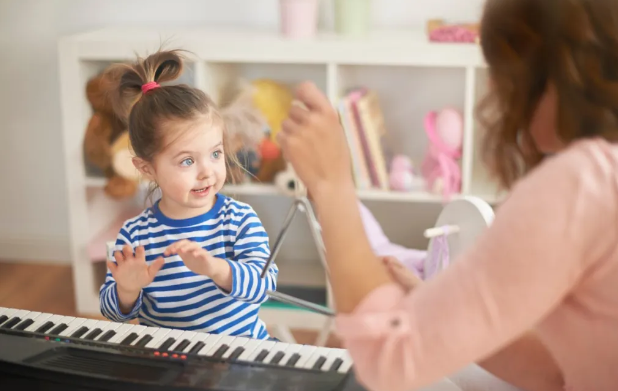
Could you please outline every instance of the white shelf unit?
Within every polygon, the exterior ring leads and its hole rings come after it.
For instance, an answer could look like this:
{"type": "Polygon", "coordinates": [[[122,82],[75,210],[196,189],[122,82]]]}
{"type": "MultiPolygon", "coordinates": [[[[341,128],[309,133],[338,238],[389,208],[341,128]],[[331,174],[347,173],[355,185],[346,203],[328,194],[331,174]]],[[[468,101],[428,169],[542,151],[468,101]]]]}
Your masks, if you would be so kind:
{"type": "MultiPolygon", "coordinates": [[[[290,40],[268,31],[244,30],[160,30],[112,28],[62,38],[59,43],[61,94],[71,242],[77,309],[82,314],[99,314],[98,290],[100,281],[95,281],[93,265],[88,256],[87,246],[99,232],[124,213],[140,206],[143,200],[113,201],[104,196],[102,189],[105,180],[87,175],[82,154],[83,136],[91,113],[84,91],[87,80],[112,62],[133,61],[136,53],[143,57],[162,47],[187,49],[195,55],[182,81],[202,89],[217,100],[219,88],[232,77],[271,78],[291,84],[312,79],[335,104],[348,88],[363,85],[376,90],[380,98],[388,131],[398,148],[395,152],[408,154],[418,165],[428,144],[423,128],[423,117],[428,111],[450,106],[460,109],[465,119],[462,165],[463,193],[480,196],[492,203],[497,202],[495,187],[487,178],[486,171],[477,156],[480,139],[472,112],[483,91],[484,63],[478,45],[428,43],[423,31],[376,32],[366,39],[343,38],[327,34],[311,40],[290,40]]],[[[374,213],[393,242],[420,249],[427,245],[422,233],[425,227],[432,225],[442,206],[442,197],[425,192],[376,191],[359,191],[359,197],[374,213]]],[[[277,260],[281,269],[279,283],[325,287],[325,277],[304,219],[297,217],[277,260]]],[[[247,184],[226,187],[225,192],[252,205],[260,216],[273,243],[292,200],[271,184],[247,184]]],[[[307,312],[270,309],[262,313],[267,322],[286,322],[290,327],[321,328],[325,318],[307,312]]]]}

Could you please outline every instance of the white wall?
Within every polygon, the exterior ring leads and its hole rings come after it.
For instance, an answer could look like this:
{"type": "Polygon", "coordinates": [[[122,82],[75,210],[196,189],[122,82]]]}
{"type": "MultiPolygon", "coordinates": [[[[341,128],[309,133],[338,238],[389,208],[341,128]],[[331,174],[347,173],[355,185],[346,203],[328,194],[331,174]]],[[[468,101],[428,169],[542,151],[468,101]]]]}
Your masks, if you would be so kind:
{"type": "MultiPolygon", "coordinates": [[[[0,259],[43,260],[65,262],[69,260],[67,206],[61,139],[57,53],[56,40],[61,35],[117,24],[123,25],[182,26],[216,25],[249,26],[278,28],[277,0],[8,0],[0,0],[0,115],[2,127],[0,131],[0,178],[3,190],[0,194],[0,259]]],[[[458,21],[477,20],[484,0],[374,0],[373,25],[377,28],[396,28],[422,26],[427,19],[437,17],[458,21]]],[[[323,27],[330,28],[332,19],[327,0],[323,8],[323,27]]]]}

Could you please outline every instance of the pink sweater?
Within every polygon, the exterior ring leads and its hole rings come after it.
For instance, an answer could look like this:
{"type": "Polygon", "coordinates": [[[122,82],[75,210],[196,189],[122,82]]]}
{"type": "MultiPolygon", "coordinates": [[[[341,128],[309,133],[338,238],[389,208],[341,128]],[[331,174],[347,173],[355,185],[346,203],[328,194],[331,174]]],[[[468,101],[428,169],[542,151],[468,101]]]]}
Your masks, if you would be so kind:
{"type": "Polygon", "coordinates": [[[398,285],[384,285],[368,295],[352,314],[338,316],[336,323],[338,332],[355,363],[357,377],[373,391],[408,391],[431,383],[489,355],[532,328],[536,330],[562,370],[569,389],[585,391],[617,391],[618,386],[618,148],[598,139],[576,142],[565,151],[547,160],[513,188],[508,199],[499,207],[491,227],[446,270],[407,295],[398,285]]]}

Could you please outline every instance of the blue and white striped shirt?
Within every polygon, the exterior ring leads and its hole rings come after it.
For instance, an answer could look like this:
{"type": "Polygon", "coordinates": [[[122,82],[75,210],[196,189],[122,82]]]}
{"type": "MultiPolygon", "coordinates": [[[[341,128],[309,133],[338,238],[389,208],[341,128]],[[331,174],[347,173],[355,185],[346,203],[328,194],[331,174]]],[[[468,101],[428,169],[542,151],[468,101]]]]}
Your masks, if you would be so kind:
{"type": "Polygon", "coordinates": [[[162,254],[167,247],[178,240],[187,239],[198,242],[212,255],[227,260],[233,272],[232,291],[227,292],[218,287],[209,277],[196,274],[186,267],[179,255],[165,257],[165,263],[151,284],[143,289],[132,311],[126,315],[120,312],[115,282],[109,270],[100,291],[100,304],[102,315],[113,321],[123,322],[137,317],[143,325],[266,339],[268,335],[265,325],[258,317],[259,305],[267,300],[266,290],[275,290],[278,270],[273,263],[264,279],[259,276],[270,254],[268,237],[257,215],[249,205],[219,194],[213,208],[205,214],[188,219],[176,220],[168,218],[161,213],[157,202],[138,216],[125,222],[117,237],[115,251],[120,251],[126,243],[135,248],[140,245],[144,246],[148,265],[162,254]]]}

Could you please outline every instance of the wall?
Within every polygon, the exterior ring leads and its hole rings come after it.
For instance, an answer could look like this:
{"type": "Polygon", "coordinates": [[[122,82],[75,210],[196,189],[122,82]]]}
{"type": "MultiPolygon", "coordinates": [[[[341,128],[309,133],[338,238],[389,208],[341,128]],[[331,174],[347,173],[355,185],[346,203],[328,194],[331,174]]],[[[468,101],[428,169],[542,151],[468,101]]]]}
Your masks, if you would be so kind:
{"type": "MultiPolygon", "coordinates": [[[[112,25],[230,25],[278,28],[277,0],[74,0],[0,0],[0,47],[3,59],[0,63],[0,116],[2,123],[0,134],[0,178],[3,190],[0,196],[0,259],[68,262],[68,229],[66,193],[61,140],[57,54],[56,40],[61,35],[112,25]]],[[[438,17],[460,21],[477,20],[483,0],[374,0],[373,25],[377,28],[397,28],[423,25],[426,19],[438,17]]],[[[332,16],[329,11],[330,1],[326,1],[322,8],[323,26],[328,29],[332,24],[332,16]]]]}

